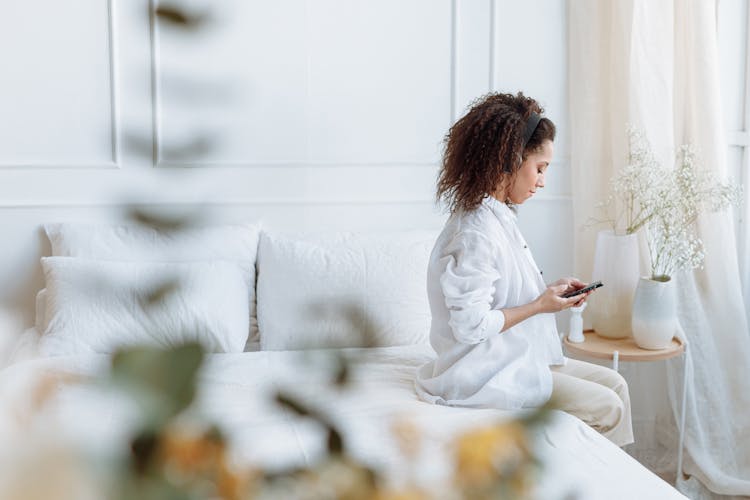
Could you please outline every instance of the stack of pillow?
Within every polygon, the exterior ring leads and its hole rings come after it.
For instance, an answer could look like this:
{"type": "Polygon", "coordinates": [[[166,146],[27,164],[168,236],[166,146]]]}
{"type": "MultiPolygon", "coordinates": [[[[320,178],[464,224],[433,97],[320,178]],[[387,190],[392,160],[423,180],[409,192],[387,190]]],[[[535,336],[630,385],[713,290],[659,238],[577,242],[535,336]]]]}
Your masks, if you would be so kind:
{"type": "Polygon", "coordinates": [[[426,293],[426,270],[435,232],[279,234],[262,231],[258,224],[195,227],[167,233],[143,226],[98,226],[66,223],[45,225],[53,256],[41,258],[46,287],[37,295],[37,330],[42,334],[39,345],[42,355],[68,355],[88,353],[109,353],[121,346],[144,344],[170,346],[193,340],[201,342],[209,352],[241,352],[245,350],[281,350],[311,348],[383,346],[426,343],[429,335],[430,314],[426,293]]]}
{"type": "Polygon", "coordinates": [[[199,227],[171,232],[161,232],[145,226],[94,226],[78,224],[47,224],[45,228],[54,256],[41,258],[46,285],[38,300],[37,325],[42,334],[40,348],[41,354],[52,355],[87,353],[108,353],[120,346],[142,344],[170,345],[191,340],[199,340],[210,352],[236,352],[244,350],[247,339],[257,340],[257,324],[255,310],[255,265],[260,229],[257,225],[199,227]]]}

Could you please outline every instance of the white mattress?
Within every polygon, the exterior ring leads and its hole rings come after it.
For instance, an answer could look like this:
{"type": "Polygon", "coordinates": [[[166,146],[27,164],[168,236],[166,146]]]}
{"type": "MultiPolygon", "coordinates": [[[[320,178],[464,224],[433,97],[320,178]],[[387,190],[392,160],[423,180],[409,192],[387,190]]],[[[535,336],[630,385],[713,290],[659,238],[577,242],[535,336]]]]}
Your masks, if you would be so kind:
{"type": "MultiPolygon", "coordinates": [[[[415,476],[423,486],[435,485],[444,480],[450,467],[450,442],[457,433],[474,425],[512,417],[513,413],[494,410],[463,409],[431,405],[417,400],[413,387],[414,369],[430,358],[430,348],[405,345],[401,347],[341,350],[345,355],[356,360],[351,387],[342,391],[335,390],[325,383],[325,351],[309,352],[270,351],[209,355],[201,376],[201,385],[194,411],[207,416],[218,423],[229,436],[234,459],[242,463],[277,468],[313,463],[323,450],[320,427],[281,409],[270,401],[277,390],[292,392],[326,413],[339,424],[350,452],[374,466],[397,484],[415,476]],[[422,452],[416,461],[407,464],[399,453],[390,427],[399,419],[405,419],[418,426],[424,438],[422,452]]],[[[537,447],[544,460],[544,471],[539,488],[538,498],[563,498],[569,493],[580,499],[671,499],[686,498],[620,449],[576,418],[556,411],[552,422],[538,432],[537,447]]],[[[56,433],[104,453],[108,447],[123,445],[135,422],[133,412],[123,401],[104,396],[100,389],[79,386],[62,388],[54,403],[56,433]]],[[[0,402],[13,402],[29,388],[23,385],[33,373],[53,368],[76,373],[96,373],[107,368],[106,356],[78,356],[22,361],[0,372],[0,402]]],[[[8,422],[0,420],[0,439],[5,439],[8,422]]]]}

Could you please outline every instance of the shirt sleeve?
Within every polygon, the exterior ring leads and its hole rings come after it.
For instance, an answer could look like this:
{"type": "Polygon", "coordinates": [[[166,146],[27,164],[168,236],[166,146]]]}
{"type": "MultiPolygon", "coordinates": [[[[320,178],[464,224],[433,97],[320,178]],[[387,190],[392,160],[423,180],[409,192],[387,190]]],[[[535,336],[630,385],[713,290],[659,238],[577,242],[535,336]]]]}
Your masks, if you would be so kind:
{"type": "Polygon", "coordinates": [[[499,279],[500,275],[494,264],[496,263],[496,248],[488,238],[479,232],[459,232],[446,247],[443,257],[445,264],[445,268],[440,278],[440,284],[449,313],[449,324],[457,341],[468,344],[475,344],[485,341],[489,335],[499,334],[506,320],[502,311],[491,308],[495,289],[492,284],[499,279]]]}

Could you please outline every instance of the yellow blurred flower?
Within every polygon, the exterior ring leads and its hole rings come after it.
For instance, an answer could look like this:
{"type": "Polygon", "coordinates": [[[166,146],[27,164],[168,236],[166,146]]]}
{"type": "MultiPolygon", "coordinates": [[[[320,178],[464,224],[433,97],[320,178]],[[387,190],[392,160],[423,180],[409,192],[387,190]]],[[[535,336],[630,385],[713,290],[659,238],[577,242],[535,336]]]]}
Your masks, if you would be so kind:
{"type": "Polygon", "coordinates": [[[36,383],[31,392],[31,408],[33,412],[39,412],[43,410],[46,404],[50,402],[63,386],[80,384],[88,380],[82,375],[59,371],[46,371],[41,373],[36,383]]]}
{"type": "MultiPolygon", "coordinates": [[[[340,500],[359,500],[372,498],[376,490],[375,478],[372,471],[368,469],[361,464],[345,456],[333,455],[317,467],[309,471],[307,477],[313,485],[313,491],[325,492],[333,494],[332,498],[340,500]]],[[[322,494],[319,498],[328,498],[328,494],[322,494]]]]}
{"type": "Polygon", "coordinates": [[[160,446],[160,453],[165,466],[185,476],[190,476],[215,471],[224,461],[225,446],[224,442],[204,432],[197,433],[193,431],[177,428],[164,433],[160,446]]]}
{"type": "Polygon", "coordinates": [[[401,417],[394,420],[391,425],[391,431],[395,438],[401,454],[410,459],[415,459],[421,449],[422,443],[422,436],[419,428],[417,424],[405,417],[401,417]]]}
{"type": "Polygon", "coordinates": [[[100,500],[104,498],[105,485],[102,477],[96,476],[89,463],[65,441],[55,442],[53,437],[51,441],[45,441],[46,436],[29,436],[23,444],[25,448],[16,447],[13,451],[5,450],[0,457],[4,464],[0,476],[0,498],[16,500],[100,500]]]}
{"type": "Polygon", "coordinates": [[[371,500],[428,500],[430,497],[420,490],[413,489],[411,490],[401,491],[385,490],[377,491],[371,500]]]}
{"type": "Polygon", "coordinates": [[[164,433],[160,446],[160,456],[165,475],[177,483],[188,483],[203,479],[213,485],[217,497],[223,500],[237,500],[246,498],[259,474],[251,470],[237,470],[230,465],[225,441],[213,431],[192,429],[185,426],[175,426],[164,433]]]}
{"type": "Polygon", "coordinates": [[[462,490],[485,491],[499,485],[520,494],[527,490],[529,485],[528,474],[533,463],[533,456],[530,449],[526,430],[521,422],[511,421],[494,426],[475,429],[460,436],[457,442],[455,478],[456,483],[462,490]]]}

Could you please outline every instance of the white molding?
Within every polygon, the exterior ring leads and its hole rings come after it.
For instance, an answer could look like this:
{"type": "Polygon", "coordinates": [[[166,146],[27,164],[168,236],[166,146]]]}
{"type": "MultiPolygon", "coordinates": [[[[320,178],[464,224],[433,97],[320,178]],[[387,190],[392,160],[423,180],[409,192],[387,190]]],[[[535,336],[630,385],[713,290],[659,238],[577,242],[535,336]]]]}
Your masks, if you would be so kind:
{"type": "Polygon", "coordinates": [[[159,62],[158,40],[159,32],[155,13],[158,6],[159,0],[149,0],[149,22],[151,77],[151,98],[152,120],[152,167],[160,167],[160,114],[159,112],[160,106],[159,67],[158,60],[159,62]]]}
{"type": "MultiPolygon", "coordinates": [[[[327,166],[343,167],[358,166],[379,166],[388,167],[409,165],[429,167],[438,164],[434,162],[411,162],[407,161],[373,162],[348,161],[340,162],[312,162],[308,161],[282,162],[197,162],[162,161],[161,156],[161,92],[159,82],[159,36],[158,23],[154,14],[160,0],[149,0],[150,18],[149,33],[151,38],[150,49],[151,64],[152,118],[152,124],[153,168],[209,168],[222,167],[247,169],[267,166],[304,167],[327,166]]],[[[451,126],[455,119],[457,95],[457,0],[451,0],[450,66],[449,113],[451,126]]]]}
{"type": "MultiPolygon", "coordinates": [[[[171,207],[204,206],[208,207],[239,206],[276,206],[280,205],[293,206],[377,206],[400,205],[433,205],[438,208],[434,199],[407,199],[385,200],[372,199],[366,200],[357,199],[347,200],[312,199],[270,198],[265,199],[189,200],[161,200],[157,201],[137,200],[130,202],[103,202],[99,201],[85,202],[66,202],[60,201],[40,202],[36,201],[24,202],[5,202],[0,200],[0,209],[38,209],[108,207],[114,208],[131,206],[146,207],[171,207]]],[[[539,195],[529,202],[562,203],[572,202],[572,195],[539,195]]]]}
{"type": "Polygon", "coordinates": [[[44,209],[67,208],[87,208],[91,207],[110,208],[115,208],[132,206],[141,207],[183,207],[192,206],[199,207],[203,206],[210,207],[237,206],[275,206],[279,205],[294,206],[327,206],[374,206],[397,205],[435,205],[435,199],[368,200],[358,200],[299,199],[285,198],[273,198],[271,199],[255,199],[251,200],[243,199],[215,200],[163,200],[155,201],[137,200],[130,202],[63,202],[59,201],[43,202],[5,202],[0,200],[0,209],[44,209]]]}
{"type": "Polygon", "coordinates": [[[743,147],[750,146],[750,131],[735,131],[728,133],[728,146],[736,146],[743,147]]]}
{"type": "MultiPolygon", "coordinates": [[[[409,162],[373,163],[357,162],[345,163],[327,163],[323,162],[317,163],[260,162],[251,164],[224,162],[185,163],[165,162],[158,166],[161,168],[174,169],[193,169],[198,168],[225,169],[239,169],[244,170],[249,167],[258,168],[339,168],[343,167],[362,168],[440,168],[440,161],[420,163],[409,162]]],[[[33,164],[9,164],[4,166],[2,170],[31,170],[35,169],[70,170],[115,170],[120,169],[120,165],[113,163],[79,164],[37,163],[33,164]]],[[[550,165],[558,167],[569,167],[569,157],[563,157],[558,160],[553,160],[550,165]]]]}
{"type": "MultiPolygon", "coordinates": [[[[750,133],[750,7],[746,6],[746,21],[745,34],[746,38],[745,51],[745,82],[744,102],[742,103],[744,111],[743,117],[744,119],[743,127],[746,134],[750,133]]],[[[750,167],[746,161],[743,167],[746,169],[750,167]]]]}
{"type": "MultiPolygon", "coordinates": [[[[400,162],[396,161],[390,162],[281,162],[177,162],[172,161],[166,162],[162,162],[157,166],[161,168],[180,169],[178,168],[192,169],[199,168],[226,169],[265,168],[273,167],[278,168],[302,168],[331,167],[336,168],[347,167],[366,168],[371,167],[394,168],[439,168],[441,164],[440,160],[432,162],[400,162]]],[[[564,155],[557,159],[553,160],[550,165],[565,167],[569,166],[569,155],[564,155]]]]}
{"type": "Polygon", "coordinates": [[[496,77],[495,73],[496,67],[496,62],[495,58],[496,54],[497,38],[497,30],[496,13],[497,11],[496,0],[490,0],[489,12],[488,17],[490,23],[489,50],[489,88],[490,92],[495,91],[496,87],[496,77]]]}
{"type": "MultiPolygon", "coordinates": [[[[743,113],[743,125],[744,131],[736,133],[735,142],[743,147],[742,161],[739,176],[739,181],[744,191],[744,214],[741,210],[738,222],[738,254],[747,256],[750,249],[750,225],[746,217],[750,212],[750,172],[750,6],[746,6],[745,47],[745,71],[743,113]]],[[[750,263],[750,259],[746,257],[739,262],[746,304],[750,301],[750,263]]]]}
{"type": "Polygon", "coordinates": [[[111,133],[112,149],[112,162],[116,168],[120,168],[121,164],[121,155],[120,154],[121,146],[120,142],[121,132],[119,97],[119,88],[117,83],[119,75],[118,56],[116,38],[115,7],[115,0],[107,0],[108,26],[108,43],[110,90],[110,108],[112,127],[111,133]]]}
{"type": "Polygon", "coordinates": [[[117,170],[121,169],[121,164],[113,162],[90,163],[78,163],[74,164],[69,162],[64,163],[44,162],[39,162],[35,163],[12,163],[0,164],[0,170],[4,171],[19,170],[43,170],[47,169],[56,170],[94,170],[98,171],[109,170],[117,170]]]}
{"type": "Polygon", "coordinates": [[[160,168],[171,168],[175,169],[182,168],[190,169],[197,168],[217,168],[238,169],[255,168],[282,167],[286,168],[331,167],[339,168],[344,167],[377,167],[390,168],[399,167],[436,168],[441,164],[437,162],[346,162],[178,162],[170,161],[168,162],[160,162],[157,166],[160,168]]]}
{"type": "Polygon", "coordinates": [[[450,44],[451,48],[450,61],[450,121],[451,126],[458,118],[456,108],[457,104],[457,78],[458,56],[457,38],[458,18],[457,0],[451,0],[451,40],[450,44]]]}
{"type": "Polygon", "coordinates": [[[107,13],[108,35],[107,39],[109,63],[110,104],[111,124],[112,162],[81,163],[71,167],[71,162],[61,163],[49,162],[45,161],[28,163],[20,162],[21,163],[0,162],[0,170],[33,169],[66,169],[73,168],[96,169],[121,169],[120,158],[120,141],[121,133],[118,92],[116,78],[118,74],[115,45],[114,0],[107,0],[107,13]]]}

